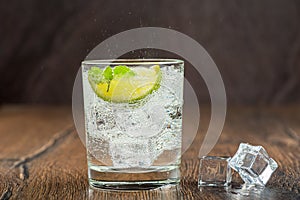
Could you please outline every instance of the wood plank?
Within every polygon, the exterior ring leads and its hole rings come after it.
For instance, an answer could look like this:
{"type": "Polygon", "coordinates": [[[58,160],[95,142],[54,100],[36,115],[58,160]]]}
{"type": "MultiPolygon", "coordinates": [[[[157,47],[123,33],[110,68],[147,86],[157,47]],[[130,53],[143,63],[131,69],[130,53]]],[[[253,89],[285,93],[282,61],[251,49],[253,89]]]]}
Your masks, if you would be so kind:
{"type": "Polygon", "coordinates": [[[0,132],[1,136],[0,145],[0,158],[18,158],[31,152],[41,145],[45,143],[52,137],[54,133],[60,130],[66,126],[72,124],[72,115],[70,107],[58,107],[50,106],[46,107],[38,106],[6,106],[4,107],[0,107],[0,132]]]}
{"type": "MultiPolygon", "coordinates": [[[[200,130],[193,144],[183,156],[181,168],[182,172],[182,180],[180,186],[150,190],[125,192],[94,190],[89,188],[87,180],[87,170],[85,149],[72,125],[72,120],[70,108],[38,107],[24,107],[14,106],[2,107],[0,111],[0,199],[252,199],[295,199],[300,198],[299,192],[300,184],[300,144],[300,109],[298,105],[274,108],[235,107],[229,110],[224,130],[217,144],[209,155],[233,155],[237,149],[240,142],[246,142],[264,146],[268,152],[278,163],[279,167],[272,177],[264,190],[260,191],[251,191],[248,196],[242,196],[234,190],[227,191],[223,190],[216,191],[206,188],[200,191],[197,187],[197,181],[199,161],[197,156],[207,125],[209,117],[209,109],[205,107],[201,109],[201,125],[200,130]]],[[[236,186],[242,182],[235,172],[233,180],[236,186]]]]}

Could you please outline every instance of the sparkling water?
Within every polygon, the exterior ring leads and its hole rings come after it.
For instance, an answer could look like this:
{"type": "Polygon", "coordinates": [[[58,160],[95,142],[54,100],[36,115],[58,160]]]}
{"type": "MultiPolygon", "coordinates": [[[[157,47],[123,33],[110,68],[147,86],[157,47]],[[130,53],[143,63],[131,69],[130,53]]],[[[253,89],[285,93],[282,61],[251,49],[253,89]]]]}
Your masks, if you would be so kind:
{"type": "Polygon", "coordinates": [[[179,171],[178,167],[180,163],[181,149],[182,116],[183,94],[183,65],[160,65],[162,77],[159,89],[135,103],[114,103],[105,101],[98,97],[92,89],[88,81],[88,68],[83,68],[84,105],[85,109],[86,142],[87,148],[90,181],[98,186],[106,182],[118,182],[126,181],[141,182],[145,181],[158,183],[166,180],[179,181],[179,171]],[[129,174],[134,174],[135,178],[128,178],[129,174]]]}

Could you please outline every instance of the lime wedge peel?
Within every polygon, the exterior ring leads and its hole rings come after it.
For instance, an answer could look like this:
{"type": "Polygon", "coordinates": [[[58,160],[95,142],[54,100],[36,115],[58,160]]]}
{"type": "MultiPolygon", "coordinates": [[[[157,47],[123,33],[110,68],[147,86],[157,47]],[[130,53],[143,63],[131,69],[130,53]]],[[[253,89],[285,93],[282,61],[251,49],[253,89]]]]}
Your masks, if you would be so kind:
{"type": "Polygon", "coordinates": [[[139,100],[144,98],[160,87],[162,77],[160,67],[159,65],[155,65],[150,67],[136,67],[130,68],[124,65],[125,66],[117,66],[112,69],[109,65],[103,70],[97,67],[93,67],[89,70],[88,75],[88,79],[91,86],[93,90],[97,95],[97,96],[106,101],[117,103],[133,103],[139,100]]]}

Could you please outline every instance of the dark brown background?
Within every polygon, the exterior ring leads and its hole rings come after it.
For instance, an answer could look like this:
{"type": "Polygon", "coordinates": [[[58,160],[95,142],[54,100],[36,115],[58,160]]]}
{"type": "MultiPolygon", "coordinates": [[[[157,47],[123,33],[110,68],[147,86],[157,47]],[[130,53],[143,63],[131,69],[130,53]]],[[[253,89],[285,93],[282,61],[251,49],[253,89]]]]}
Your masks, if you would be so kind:
{"type": "MultiPolygon", "coordinates": [[[[273,104],[295,102],[300,102],[300,1],[294,0],[253,0],[249,1],[231,0],[224,0],[160,1],[155,2],[151,0],[135,1],[114,0],[116,1],[54,0],[49,1],[31,0],[22,1],[16,0],[0,0],[0,46],[0,103],[70,103],[73,82],[80,63],[88,53],[92,49],[99,43],[113,34],[132,28],[147,26],[156,26],[170,28],[180,31],[195,39],[206,48],[216,63],[223,77],[228,97],[230,103],[255,104],[273,104]]],[[[201,101],[205,102],[209,100],[205,84],[199,80],[194,80],[194,85],[198,90],[201,101]]],[[[187,75],[192,74],[187,69],[187,75]]]]}

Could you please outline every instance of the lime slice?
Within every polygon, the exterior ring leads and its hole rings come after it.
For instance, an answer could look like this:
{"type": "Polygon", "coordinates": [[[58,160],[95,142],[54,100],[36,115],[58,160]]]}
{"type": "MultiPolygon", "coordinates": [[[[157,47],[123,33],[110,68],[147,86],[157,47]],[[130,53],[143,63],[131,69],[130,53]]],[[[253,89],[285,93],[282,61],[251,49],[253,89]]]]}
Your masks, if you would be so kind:
{"type": "Polygon", "coordinates": [[[117,66],[111,70],[109,66],[105,68],[100,79],[99,76],[100,71],[94,69],[96,76],[90,69],[89,74],[89,81],[94,91],[98,96],[104,100],[117,103],[132,103],[138,100],[142,99],[156,90],[160,87],[161,77],[161,71],[159,65],[155,65],[149,68],[143,67],[139,67],[129,68],[126,66],[117,66]]]}

